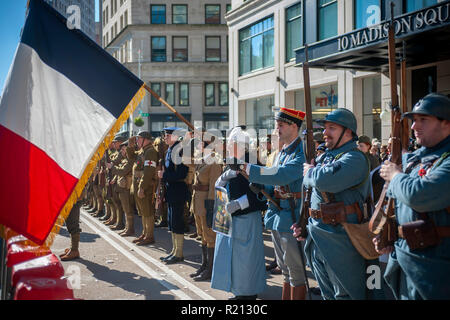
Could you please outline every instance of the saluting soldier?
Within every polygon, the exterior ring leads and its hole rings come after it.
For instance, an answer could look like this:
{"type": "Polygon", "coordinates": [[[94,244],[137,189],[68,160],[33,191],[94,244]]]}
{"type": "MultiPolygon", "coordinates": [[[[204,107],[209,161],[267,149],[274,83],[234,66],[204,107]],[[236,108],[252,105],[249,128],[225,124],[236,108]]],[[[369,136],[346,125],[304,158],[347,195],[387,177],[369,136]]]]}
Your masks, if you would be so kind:
{"type": "Polygon", "coordinates": [[[382,166],[380,172],[381,177],[390,182],[388,191],[391,196],[396,199],[396,218],[398,225],[399,237],[394,246],[395,248],[390,257],[385,274],[385,278],[397,299],[450,299],[450,199],[449,195],[450,183],[450,99],[444,95],[433,93],[426,96],[416,104],[411,112],[405,113],[404,117],[412,119],[413,123],[411,127],[418,142],[422,147],[414,152],[403,155],[403,171],[393,163],[386,161],[382,166]]]}
{"type": "Polygon", "coordinates": [[[134,212],[131,205],[131,198],[130,191],[132,180],[132,170],[133,164],[128,158],[127,151],[128,141],[126,141],[121,143],[120,147],[120,151],[122,155],[122,159],[120,163],[112,168],[113,174],[117,176],[117,187],[119,196],[121,203],[122,208],[125,214],[126,219],[125,230],[119,235],[124,236],[131,236],[135,234],[134,227],[134,212]]]}
{"type": "Polygon", "coordinates": [[[292,236],[290,228],[299,218],[302,198],[302,184],[303,180],[302,167],[305,160],[302,142],[299,132],[306,113],[300,111],[282,107],[275,116],[276,124],[281,149],[271,168],[249,164],[244,166],[249,176],[249,181],[267,186],[267,192],[280,201],[281,211],[269,202],[269,208],[264,217],[265,227],[271,231],[278,265],[282,271],[284,278],[282,300],[305,300],[307,290],[304,266],[304,262],[297,242],[292,236]]]}
{"type": "MultiPolygon", "coordinates": [[[[316,159],[316,165],[305,163],[303,172],[304,176],[304,185],[308,188],[312,188],[311,204],[309,209],[308,234],[305,245],[306,258],[318,282],[323,298],[328,300],[343,299],[367,299],[366,284],[366,261],[353,245],[343,224],[360,224],[364,217],[364,203],[367,198],[369,190],[369,166],[368,159],[357,147],[357,123],[354,114],[347,109],[339,108],[329,113],[324,120],[317,121],[324,125],[324,135],[326,152],[316,159]]],[[[293,225],[294,237],[299,235],[299,228],[293,225]]],[[[379,289],[373,295],[381,294],[379,289]]]]}
{"type": "Polygon", "coordinates": [[[178,136],[181,131],[181,128],[172,127],[164,128],[165,136],[165,142],[169,147],[166,154],[163,170],[158,170],[158,177],[162,179],[166,186],[166,201],[168,205],[168,216],[169,230],[172,236],[172,250],[168,256],[160,258],[167,264],[172,264],[180,262],[184,260],[183,254],[184,234],[185,229],[184,218],[184,207],[190,196],[189,190],[185,181],[188,173],[188,167],[181,162],[177,165],[174,161],[176,158],[181,159],[182,155],[180,148],[176,147],[181,143],[178,136]]]}
{"type": "Polygon", "coordinates": [[[130,161],[134,161],[133,172],[133,180],[131,190],[129,191],[133,193],[138,212],[142,219],[143,231],[139,238],[132,240],[138,245],[154,244],[155,204],[155,194],[157,182],[156,177],[156,169],[158,158],[157,151],[154,149],[151,134],[147,131],[140,131],[137,136],[130,138],[127,151],[130,161]],[[136,146],[139,151],[134,151],[136,146]]]}
{"type": "Polygon", "coordinates": [[[202,140],[197,145],[195,158],[201,160],[200,164],[194,163],[190,165],[194,170],[194,181],[192,186],[193,192],[191,204],[191,213],[194,215],[197,232],[201,237],[202,259],[202,263],[199,269],[194,273],[189,275],[196,281],[203,281],[211,279],[213,264],[216,234],[212,229],[212,225],[215,194],[215,184],[217,180],[222,173],[222,165],[218,163],[220,160],[212,150],[208,148],[205,149],[211,141],[202,140]]]}

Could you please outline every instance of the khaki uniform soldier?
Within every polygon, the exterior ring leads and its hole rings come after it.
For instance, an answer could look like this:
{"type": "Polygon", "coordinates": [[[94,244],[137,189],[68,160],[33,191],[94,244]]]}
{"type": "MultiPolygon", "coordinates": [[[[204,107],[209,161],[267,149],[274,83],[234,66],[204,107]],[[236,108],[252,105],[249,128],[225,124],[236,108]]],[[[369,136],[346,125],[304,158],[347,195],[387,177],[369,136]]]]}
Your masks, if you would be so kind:
{"type": "Polygon", "coordinates": [[[110,147],[105,153],[105,165],[104,169],[105,179],[105,185],[103,191],[103,195],[106,207],[109,214],[109,219],[105,221],[105,225],[114,225],[117,220],[115,207],[112,198],[112,187],[113,181],[112,183],[113,178],[111,170],[108,169],[108,166],[111,166],[112,159],[115,159],[117,156],[117,151],[113,149],[113,144],[111,143],[110,147]]]}
{"type": "Polygon", "coordinates": [[[119,151],[120,144],[127,139],[128,132],[117,133],[112,142],[112,148],[114,151],[110,156],[110,161],[107,165],[111,178],[109,182],[111,194],[110,200],[111,202],[110,207],[112,211],[113,219],[113,223],[110,224],[112,230],[120,230],[124,228],[124,223],[123,212],[121,203],[119,195],[119,191],[117,183],[118,177],[114,173],[112,168],[119,165],[124,157],[119,151]]]}
{"type": "Polygon", "coordinates": [[[127,153],[130,161],[134,161],[133,170],[133,177],[132,186],[130,190],[133,194],[138,212],[142,219],[143,231],[141,236],[132,241],[138,245],[145,245],[154,243],[155,203],[155,194],[157,182],[156,177],[156,169],[158,158],[157,152],[154,148],[151,140],[152,138],[148,131],[140,131],[137,136],[137,142],[135,137],[130,138],[127,153]],[[135,151],[135,144],[140,150],[135,151]]]}
{"type": "Polygon", "coordinates": [[[131,205],[131,199],[130,190],[132,182],[132,171],[133,163],[128,159],[127,155],[127,151],[128,141],[124,141],[120,146],[120,151],[123,157],[119,165],[112,167],[112,172],[117,178],[117,189],[122,209],[125,214],[126,218],[125,230],[119,235],[124,236],[130,236],[135,234],[134,227],[134,214],[133,209],[131,205]]]}
{"type": "MultiPolygon", "coordinates": [[[[209,149],[206,149],[202,163],[188,166],[194,168],[194,181],[192,186],[193,192],[191,206],[191,213],[194,215],[197,232],[201,237],[202,247],[202,263],[199,269],[194,273],[190,275],[195,281],[202,281],[211,279],[213,263],[216,234],[212,229],[213,212],[215,195],[215,183],[222,173],[222,166],[209,149]]],[[[203,151],[203,147],[199,150],[203,151]]]]}

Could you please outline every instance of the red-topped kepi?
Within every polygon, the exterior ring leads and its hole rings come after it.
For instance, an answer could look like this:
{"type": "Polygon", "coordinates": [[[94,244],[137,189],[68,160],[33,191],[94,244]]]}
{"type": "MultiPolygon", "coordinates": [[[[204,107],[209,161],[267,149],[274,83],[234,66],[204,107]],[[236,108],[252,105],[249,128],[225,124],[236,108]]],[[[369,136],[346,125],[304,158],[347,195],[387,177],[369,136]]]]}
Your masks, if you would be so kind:
{"type": "Polygon", "coordinates": [[[291,124],[294,123],[299,127],[301,126],[306,114],[303,112],[299,110],[291,109],[283,107],[282,106],[278,112],[277,112],[275,116],[275,120],[278,120],[286,122],[291,124]]]}

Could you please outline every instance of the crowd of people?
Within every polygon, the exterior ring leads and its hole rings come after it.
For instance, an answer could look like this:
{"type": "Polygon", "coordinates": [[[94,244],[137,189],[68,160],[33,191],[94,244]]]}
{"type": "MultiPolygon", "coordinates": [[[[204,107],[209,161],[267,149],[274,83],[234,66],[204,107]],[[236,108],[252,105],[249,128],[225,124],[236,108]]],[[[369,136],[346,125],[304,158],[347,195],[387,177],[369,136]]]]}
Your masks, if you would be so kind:
{"type": "MultiPolygon", "coordinates": [[[[405,117],[412,120],[412,128],[420,148],[403,156],[403,168],[389,161],[390,147],[366,136],[357,136],[356,118],[349,109],[337,108],[317,122],[325,129],[315,134],[316,157],[312,163],[306,163],[303,139],[299,132],[306,114],[297,110],[282,107],[274,116],[276,126],[267,148],[270,152],[264,164],[250,159],[251,147],[249,134],[241,127],[234,128],[226,139],[226,157],[233,161],[224,161],[224,155],[208,147],[215,139],[195,140],[191,134],[180,137],[177,128],[165,128],[163,137],[154,140],[148,131],[142,131],[135,137],[128,138],[127,133],[117,134],[93,173],[83,195],[85,209],[114,230],[122,230],[121,236],[135,236],[134,243],[141,246],[155,243],[154,227],[167,226],[172,238],[172,249],[160,259],[168,265],[184,261],[183,246],[189,216],[194,217],[196,233],[200,240],[201,263],[196,271],[190,275],[194,281],[211,281],[211,288],[232,292],[236,299],[254,299],[266,289],[266,273],[263,237],[263,227],[271,233],[276,260],[270,268],[277,267],[283,277],[282,300],[305,300],[309,291],[305,266],[310,267],[317,282],[323,299],[383,299],[387,297],[381,286],[367,287],[369,272],[384,262],[386,269],[384,280],[395,299],[448,299],[450,295],[450,224],[448,188],[450,181],[450,100],[446,96],[431,94],[419,101],[405,117]],[[369,249],[363,252],[361,248],[368,245],[356,236],[368,223],[370,212],[369,194],[374,194],[372,179],[375,170],[382,181],[389,182],[389,197],[396,199],[397,240],[388,247],[382,247],[378,237],[370,240],[369,249]],[[216,233],[214,227],[216,188],[226,191],[228,200],[224,208],[231,217],[231,234],[216,233]],[[310,190],[307,235],[303,237],[302,228],[298,223],[306,190],[310,190]],[[135,210],[142,220],[142,233],[137,235],[134,228],[135,210]],[[187,144],[192,152],[184,153],[187,144]],[[175,161],[178,155],[183,161],[175,161]]],[[[75,225],[70,228],[73,246],[64,252],[61,259],[70,260],[79,257],[78,245],[80,229],[75,225]]]]}

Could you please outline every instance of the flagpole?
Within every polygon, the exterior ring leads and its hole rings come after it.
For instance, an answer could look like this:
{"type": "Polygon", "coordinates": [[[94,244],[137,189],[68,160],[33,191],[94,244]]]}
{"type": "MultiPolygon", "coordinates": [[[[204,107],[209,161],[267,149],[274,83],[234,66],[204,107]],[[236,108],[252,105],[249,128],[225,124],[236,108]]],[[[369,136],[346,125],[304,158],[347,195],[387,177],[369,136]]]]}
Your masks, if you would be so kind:
{"type": "Polygon", "coordinates": [[[195,127],[186,119],[176,110],[169,104],[164,100],[156,93],[145,83],[144,84],[144,88],[153,96],[160,102],[163,104],[172,112],[182,121],[192,130],[195,130],[195,127]]]}

